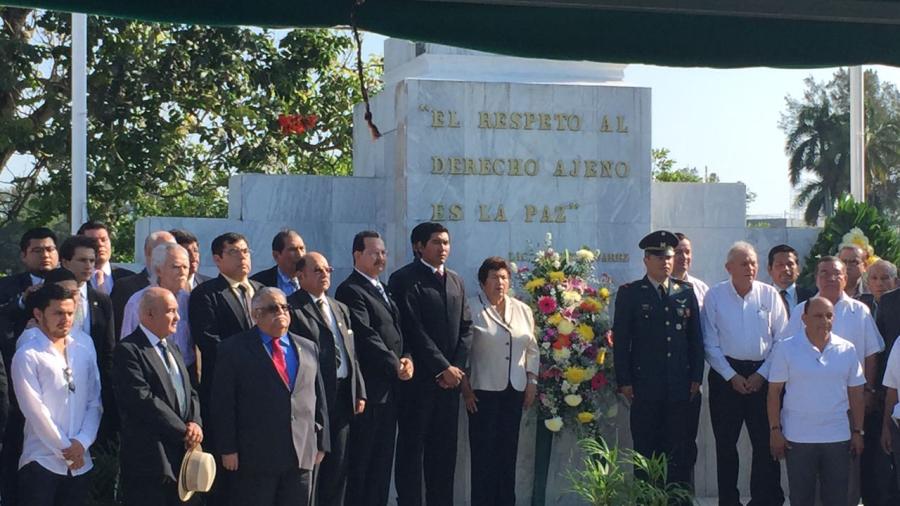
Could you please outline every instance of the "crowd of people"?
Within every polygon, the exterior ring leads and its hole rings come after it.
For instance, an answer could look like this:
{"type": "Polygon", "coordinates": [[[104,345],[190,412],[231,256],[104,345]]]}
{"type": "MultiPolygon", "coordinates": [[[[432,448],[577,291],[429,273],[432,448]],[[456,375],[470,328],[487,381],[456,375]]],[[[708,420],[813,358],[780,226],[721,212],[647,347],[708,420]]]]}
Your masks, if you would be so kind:
{"type": "MultiPolygon", "coordinates": [[[[532,309],[509,295],[513,270],[503,257],[486,258],[478,271],[479,288],[467,294],[461,277],[445,266],[450,253],[450,230],[428,221],[411,230],[412,261],[382,280],[388,260],[384,242],[376,231],[360,231],[351,242],[354,270],[332,291],[331,264],[323,253],[309,250],[298,232],[283,229],[271,240],[274,266],[252,274],[250,244],[240,233],[225,233],[213,239],[209,251],[219,274],[209,279],[198,272],[201,248],[196,237],[186,230],[154,231],[144,242],[145,269],[138,273],[111,266],[110,229],[91,221],[61,243],[49,228],[28,229],[19,242],[24,272],[0,280],[0,505],[84,505],[90,495],[95,454],[116,456],[119,468],[108,498],[130,505],[386,505],[393,477],[399,506],[453,505],[460,401],[468,414],[472,506],[514,505],[519,425],[524,411],[536,401],[540,365],[532,309]]],[[[692,486],[704,371],[716,448],[719,505],[740,506],[738,437],[746,425],[752,445],[751,505],[776,506],[784,503],[779,460],[786,459],[792,506],[814,505],[817,488],[825,505],[897,505],[898,495],[900,355],[890,349],[900,330],[900,296],[895,265],[883,260],[868,262],[866,250],[850,243],[817,263],[815,292],[796,285],[800,272],[796,250],[785,244],[768,251],[769,285],[757,280],[758,254],[746,241],[734,244],[724,257],[729,279],[710,287],[690,274],[692,244],[686,235],[657,230],[640,241],[647,275],[618,289],[613,323],[618,390],[629,407],[634,448],[645,455],[667,455],[669,482],[692,486]]]]}
{"type": "Polygon", "coordinates": [[[771,285],[757,280],[759,261],[753,245],[742,241],[731,246],[724,259],[729,278],[711,287],[689,275],[692,244],[687,236],[659,230],[645,237],[638,246],[644,250],[645,278],[619,288],[614,317],[615,359],[618,387],[631,406],[631,428],[635,449],[646,455],[667,455],[668,481],[691,487],[697,455],[696,441],[704,370],[708,370],[709,413],[715,441],[718,505],[740,506],[738,438],[746,425],[752,449],[750,472],[750,506],[781,506],[785,501],[779,460],[786,461],[791,506],[858,506],[887,506],[900,504],[898,485],[900,478],[900,409],[897,392],[900,381],[900,353],[891,350],[900,329],[900,292],[897,288],[897,267],[883,259],[868,258],[869,251],[854,243],[842,243],[834,255],[818,258],[814,275],[816,291],[796,285],[800,272],[796,249],[781,244],[768,251],[767,267],[771,285]]]}

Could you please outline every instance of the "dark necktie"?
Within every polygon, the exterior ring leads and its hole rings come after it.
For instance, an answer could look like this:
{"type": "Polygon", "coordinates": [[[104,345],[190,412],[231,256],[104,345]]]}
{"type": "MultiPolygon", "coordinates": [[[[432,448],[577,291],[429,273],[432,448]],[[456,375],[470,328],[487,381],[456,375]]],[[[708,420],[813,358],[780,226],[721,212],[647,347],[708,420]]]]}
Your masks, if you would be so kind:
{"type": "Polygon", "coordinates": [[[444,284],[445,277],[444,273],[440,270],[435,270],[434,274],[440,283],[444,284]]]}
{"type": "Polygon", "coordinates": [[[286,386],[290,389],[289,376],[287,372],[287,367],[283,349],[279,339],[273,338],[271,342],[272,349],[272,353],[271,355],[274,367],[286,386]]]}
{"type": "Polygon", "coordinates": [[[252,322],[250,314],[249,306],[247,300],[247,290],[246,286],[242,284],[238,284],[237,288],[238,288],[239,295],[238,297],[245,316],[247,322],[252,326],[252,322]]]}
{"type": "MultiPolygon", "coordinates": [[[[336,368],[339,369],[342,363],[341,356],[341,350],[337,339],[342,339],[342,335],[340,334],[339,329],[332,329],[339,331],[336,333],[332,331],[334,341],[335,353],[335,360],[336,368]]],[[[325,299],[323,298],[316,301],[321,316],[326,325],[331,329],[331,319],[328,311],[325,306],[325,299]]]]}
{"type": "Polygon", "coordinates": [[[663,300],[667,297],[667,293],[665,288],[663,284],[659,284],[658,287],[659,294],[661,299],[663,300]]]}
{"type": "Polygon", "coordinates": [[[791,308],[790,304],[788,300],[788,295],[786,290],[782,289],[781,291],[780,289],[780,296],[785,307],[787,314],[788,318],[790,318],[790,314],[791,308]]]}
{"type": "Polygon", "coordinates": [[[385,290],[380,282],[379,282],[377,283],[376,284],[376,288],[379,293],[383,298],[385,302],[389,304],[388,296],[387,295],[385,290]]]}
{"type": "Polygon", "coordinates": [[[179,405],[180,414],[183,418],[187,415],[186,393],[182,382],[177,373],[177,365],[169,350],[165,340],[160,340],[157,345],[161,352],[164,359],[163,361],[173,388],[176,394],[177,401],[179,405]]]}

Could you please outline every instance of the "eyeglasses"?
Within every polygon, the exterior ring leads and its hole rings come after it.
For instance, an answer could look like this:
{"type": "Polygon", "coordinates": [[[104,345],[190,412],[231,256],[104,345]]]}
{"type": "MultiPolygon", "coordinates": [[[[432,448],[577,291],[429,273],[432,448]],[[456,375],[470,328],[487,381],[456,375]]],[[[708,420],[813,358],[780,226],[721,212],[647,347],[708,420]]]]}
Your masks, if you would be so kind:
{"type": "Polygon", "coordinates": [[[63,368],[64,377],[67,383],[68,390],[73,393],[75,392],[76,388],[74,381],[72,368],[68,367],[63,368]]]}
{"type": "Polygon", "coordinates": [[[270,304],[272,305],[262,306],[257,309],[265,314],[278,314],[279,312],[283,312],[287,313],[292,310],[292,306],[289,304],[270,304]]]}
{"type": "Polygon", "coordinates": [[[225,250],[223,254],[233,257],[240,257],[251,256],[253,252],[250,248],[232,248],[231,249],[225,250]]]}

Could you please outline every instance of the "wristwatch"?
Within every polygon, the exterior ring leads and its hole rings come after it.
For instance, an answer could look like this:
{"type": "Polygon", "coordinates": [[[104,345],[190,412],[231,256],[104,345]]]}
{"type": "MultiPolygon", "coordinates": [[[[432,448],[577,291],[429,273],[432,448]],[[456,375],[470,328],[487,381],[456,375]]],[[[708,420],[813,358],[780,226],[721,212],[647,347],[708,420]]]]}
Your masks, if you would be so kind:
{"type": "Polygon", "coordinates": [[[853,428],[852,433],[859,434],[860,436],[864,436],[865,435],[865,431],[862,429],[854,429],[853,428]]]}
{"type": "Polygon", "coordinates": [[[536,378],[529,378],[528,381],[529,384],[536,385],[538,384],[538,382],[536,378]]]}

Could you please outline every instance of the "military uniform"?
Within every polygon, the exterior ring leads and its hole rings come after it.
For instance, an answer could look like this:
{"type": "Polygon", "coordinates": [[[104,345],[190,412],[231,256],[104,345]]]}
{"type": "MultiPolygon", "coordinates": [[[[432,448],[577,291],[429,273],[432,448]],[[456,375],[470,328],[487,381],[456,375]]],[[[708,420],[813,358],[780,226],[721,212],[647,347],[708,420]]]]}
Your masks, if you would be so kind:
{"type": "MultiPolygon", "coordinates": [[[[704,366],[704,355],[698,302],[690,283],[670,278],[658,287],[646,275],[643,279],[621,286],[616,297],[614,323],[614,355],[618,387],[632,387],[634,396],[631,408],[631,430],[635,450],[644,455],[664,454],[668,457],[669,482],[689,483],[691,476],[689,434],[693,433],[688,426],[694,422],[689,415],[692,383],[701,383],[704,366]]],[[[648,249],[641,241],[642,249],[648,249]]]]}

